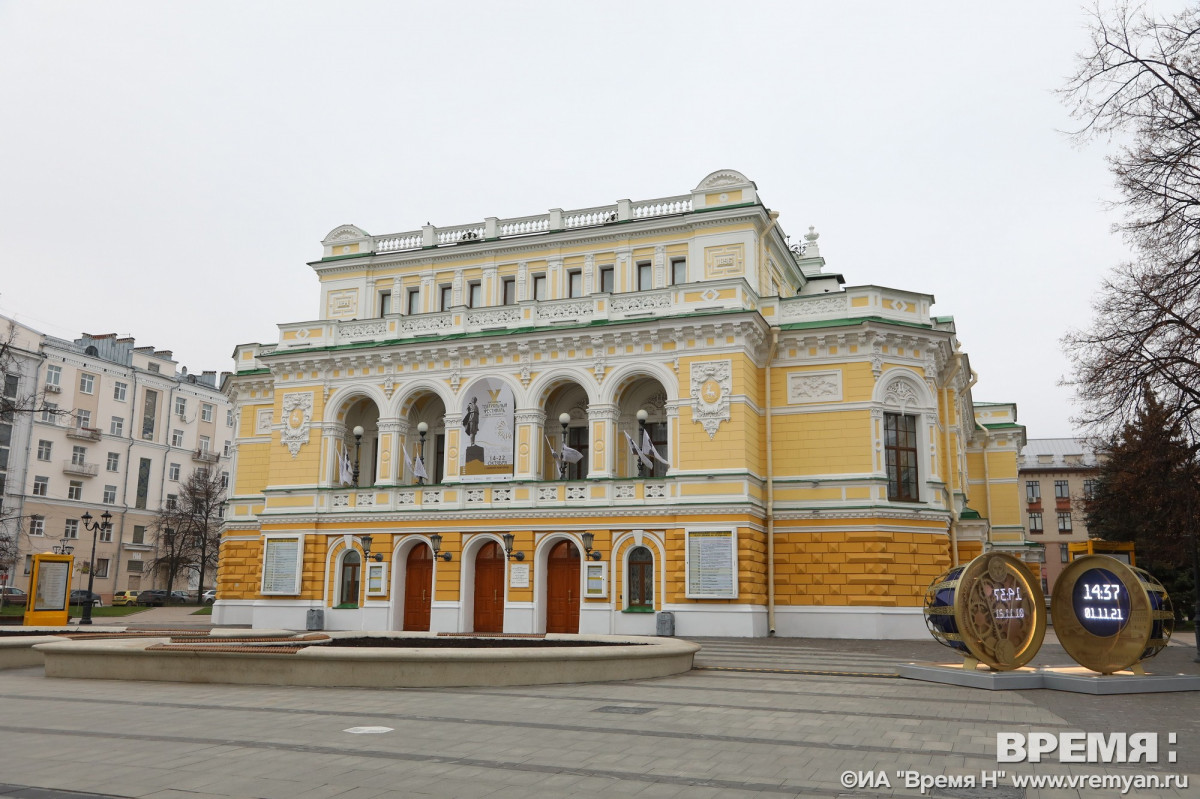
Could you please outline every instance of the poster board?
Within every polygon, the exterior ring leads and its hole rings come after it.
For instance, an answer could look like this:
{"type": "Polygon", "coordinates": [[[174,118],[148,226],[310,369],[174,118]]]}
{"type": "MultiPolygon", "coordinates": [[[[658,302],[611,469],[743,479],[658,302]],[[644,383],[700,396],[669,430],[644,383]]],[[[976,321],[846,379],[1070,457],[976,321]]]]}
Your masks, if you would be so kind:
{"type": "Polygon", "coordinates": [[[585,562],[584,567],[584,598],[607,598],[607,562],[585,562]]]}
{"type": "Polygon", "coordinates": [[[265,595],[295,595],[300,593],[300,583],[303,560],[303,536],[266,536],[263,545],[263,565],[261,593],[265,595]]]}
{"type": "Polygon", "coordinates": [[[515,395],[511,387],[501,379],[483,378],[472,382],[462,394],[465,400],[462,410],[462,432],[459,457],[459,479],[463,482],[488,482],[512,480],[514,475],[515,411],[515,395]]]}
{"type": "Polygon", "coordinates": [[[70,582],[74,564],[74,555],[44,554],[34,555],[32,564],[30,590],[23,622],[27,626],[67,626],[69,618],[69,604],[70,582]]]}
{"type": "Polygon", "coordinates": [[[737,538],[735,529],[695,529],[686,531],[685,565],[687,578],[686,597],[704,599],[736,599],[738,595],[737,574],[737,538]]]}
{"type": "Polygon", "coordinates": [[[368,561],[366,569],[367,574],[366,585],[366,592],[367,596],[385,596],[387,593],[387,564],[383,562],[372,562],[368,561]]]}

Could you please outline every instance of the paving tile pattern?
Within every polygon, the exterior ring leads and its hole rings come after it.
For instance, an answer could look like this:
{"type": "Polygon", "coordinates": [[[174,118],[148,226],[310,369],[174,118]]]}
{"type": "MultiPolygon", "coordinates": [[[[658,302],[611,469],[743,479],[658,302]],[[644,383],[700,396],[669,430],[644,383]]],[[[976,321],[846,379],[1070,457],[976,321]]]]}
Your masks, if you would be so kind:
{"type": "MultiPolygon", "coordinates": [[[[370,799],[374,797],[751,797],[921,797],[895,780],[897,770],[937,775],[996,771],[995,736],[999,731],[1175,731],[1179,762],[1154,766],[1065,766],[1054,762],[1003,767],[1020,774],[1189,774],[1192,789],[1131,793],[1139,797],[1200,797],[1200,697],[1176,694],[1094,697],[1044,691],[992,692],[910,681],[893,676],[900,661],[946,659],[946,650],[931,642],[698,639],[704,647],[692,672],[668,678],[598,684],[497,688],[367,690],[45,679],[40,668],[0,673],[0,795],[42,799],[258,797],[265,799],[370,799]],[[888,774],[892,788],[845,787],[839,780],[844,771],[888,774]],[[392,727],[381,734],[349,734],[354,727],[392,727]]],[[[1020,791],[1003,782],[995,788],[934,790],[923,794],[941,799],[1050,799],[1116,795],[1081,791],[1020,791]]],[[[1184,673],[1200,673],[1187,647],[1171,647],[1162,663],[1184,673]]],[[[1053,663],[1066,657],[1050,643],[1039,657],[1053,663]]]]}

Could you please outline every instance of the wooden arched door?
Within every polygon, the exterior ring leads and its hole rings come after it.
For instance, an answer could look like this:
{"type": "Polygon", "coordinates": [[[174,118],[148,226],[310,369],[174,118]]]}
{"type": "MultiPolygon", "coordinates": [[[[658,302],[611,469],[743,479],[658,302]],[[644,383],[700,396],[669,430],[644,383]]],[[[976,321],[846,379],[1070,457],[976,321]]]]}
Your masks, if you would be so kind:
{"type": "Polygon", "coordinates": [[[475,632],[503,632],[505,555],[501,547],[496,542],[489,542],[479,549],[475,557],[474,600],[474,624],[473,628],[475,632]]]}
{"type": "Polygon", "coordinates": [[[547,570],[547,620],[546,632],[551,633],[578,633],[580,605],[580,556],[578,548],[571,541],[561,541],[552,547],[548,557],[547,570]]]}
{"type": "Polygon", "coordinates": [[[407,558],[406,564],[403,631],[428,631],[430,627],[431,604],[433,589],[432,579],[433,575],[433,562],[431,549],[427,545],[420,544],[412,548],[407,558]]]}

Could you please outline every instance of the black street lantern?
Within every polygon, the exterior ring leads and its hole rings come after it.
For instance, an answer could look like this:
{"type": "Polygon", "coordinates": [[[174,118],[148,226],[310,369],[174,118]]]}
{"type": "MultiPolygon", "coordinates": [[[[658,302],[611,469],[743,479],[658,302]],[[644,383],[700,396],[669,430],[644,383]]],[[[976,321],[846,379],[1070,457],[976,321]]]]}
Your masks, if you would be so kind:
{"type": "Polygon", "coordinates": [[[643,478],[646,476],[645,455],[642,451],[646,437],[646,427],[648,416],[648,412],[644,409],[639,409],[636,415],[639,426],[639,437],[636,445],[640,454],[637,459],[638,478],[643,478]]]}
{"type": "Polygon", "coordinates": [[[101,516],[101,521],[93,522],[90,512],[86,512],[81,516],[85,530],[93,531],[93,539],[89,564],[88,592],[80,620],[79,625],[92,625],[92,599],[94,583],[96,555],[97,534],[102,529],[107,531],[111,529],[111,522],[112,514],[106,510],[101,516]]]}

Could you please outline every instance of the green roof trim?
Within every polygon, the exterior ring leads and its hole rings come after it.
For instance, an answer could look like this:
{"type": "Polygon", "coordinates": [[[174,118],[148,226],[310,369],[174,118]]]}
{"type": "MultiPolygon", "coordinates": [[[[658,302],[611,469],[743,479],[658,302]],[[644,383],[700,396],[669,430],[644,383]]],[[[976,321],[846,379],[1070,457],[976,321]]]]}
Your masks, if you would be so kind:
{"type": "Polygon", "coordinates": [[[1011,423],[1008,422],[1004,423],[1000,423],[984,424],[983,427],[989,430],[1004,429],[1024,428],[1025,426],[1018,423],[1011,423]]]}
{"type": "Polygon", "coordinates": [[[959,515],[959,519],[968,519],[977,520],[983,518],[979,512],[968,507],[965,507],[959,515]]]}
{"type": "Polygon", "coordinates": [[[374,255],[374,251],[365,251],[367,252],[354,253],[324,257],[316,261],[308,262],[307,265],[312,266],[324,263],[358,258],[367,257],[374,255]]]}
{"type": "Polygon", "coordinates": [[[929,325],[901,321],[875,316],[866,316],[862,317],[846,318],[831,320],[823,320],[808,322],[785,323],[778,326],[783,330],[791,330],[814,329],[828,327],[839,327],[856,326],[866,322],[873,322],[929,330],[933,328],[929,325]]]}

